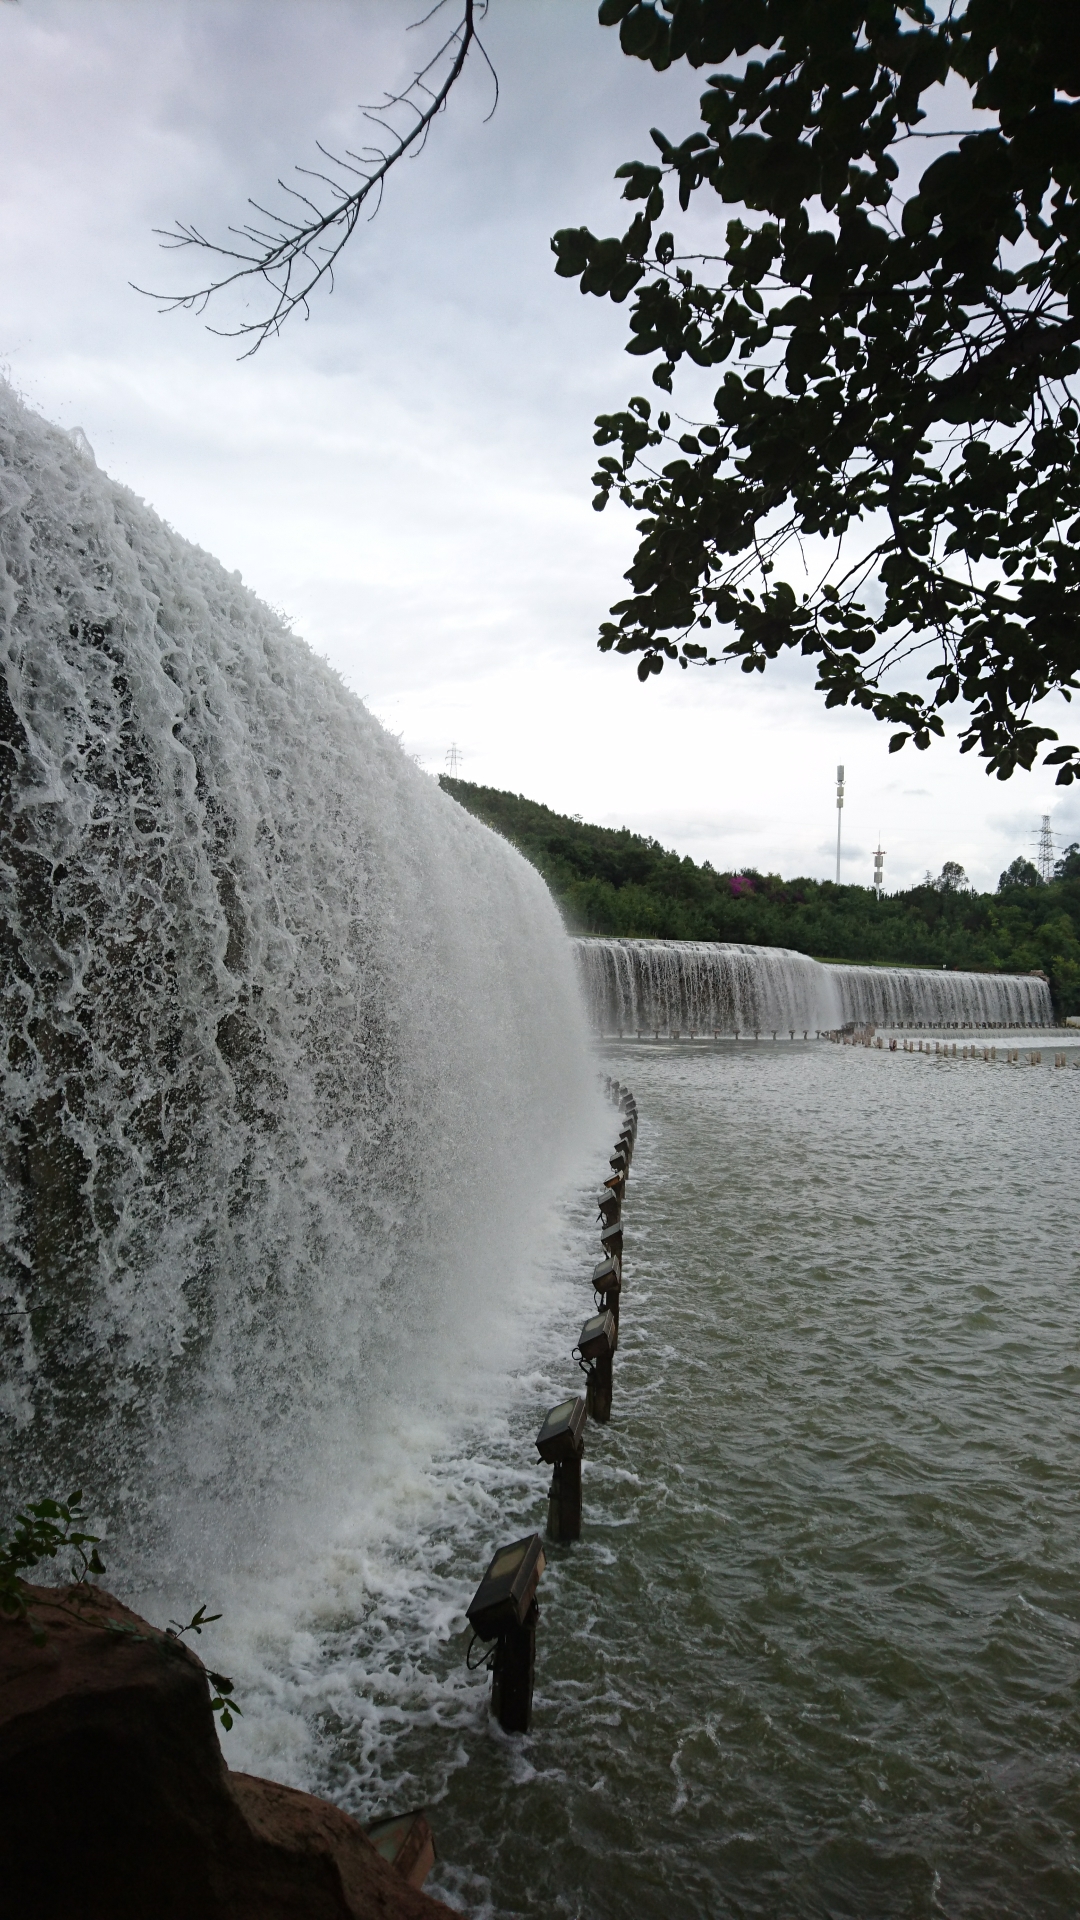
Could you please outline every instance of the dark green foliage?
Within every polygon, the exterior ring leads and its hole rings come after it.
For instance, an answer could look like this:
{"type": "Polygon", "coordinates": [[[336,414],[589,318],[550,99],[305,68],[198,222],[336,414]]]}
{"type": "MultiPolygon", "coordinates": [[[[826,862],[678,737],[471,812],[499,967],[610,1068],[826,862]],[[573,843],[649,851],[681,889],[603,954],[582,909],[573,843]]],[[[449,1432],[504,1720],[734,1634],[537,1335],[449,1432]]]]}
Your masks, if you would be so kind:
{"type": "MultiPolygon", "coordinates": [[[[633,290],[628,352],[653,360],[652,384],[670,395],[680,362],[724,371],[709,418],[685,432],[641,395],[597,422],[596,508],[614,493],[643,518],[627,596],[600,630],[600,649],[640,654],[639,676],[731,655],[750,673],[791,647],[815,658],[826,705],[857,704],[895,727],[892,749],[943,733],[942,710],[962,699],[970,710],[961,750],[976,748],[1002,779],[1058,736],[1031,718],[1032,703],[1076,684],[1080,658],[1080,417],[1074,401],[1080,346],[1080,9],[1061,0],[969,0],[934,10],[916,0],[675,0],[661,6],[603,0],[600,23],[617,27],[623,51],[662,69],[683,58],[694,68],[735,63],[708,76],[699,128],[678,141],[653,128],[654,157],[618,169],[635,216],[622,237],[600,240],[582,227],[555,234],[556,270],[589,293],[623,302],[633,290]],[[658,230],[673,192],[683,210],[703,186],[748,217],[730,220],[716,258],[678,255],[672,233],[658,230]],[[798,593],[775,572],[781,550],[805,535],[830,543],[814,590],[798,593]],[[927,647],[907,691],[882,680],[890,667],[927,647]],[[898,189],[898,158],[918,152],[921,177],[906,197],[898,189]],[[961,133],[919,129],[931,107],[961,133]],[[927,92],[949,80],[949,106],[927,92]]],[[[1045,756],[1063,785],[1080,776],[1080,748],[1064,744],[1045,756]]]]}
{"type": "MultiPolygon", "coordinates": [[[[234,1684],[231,1679],[210,1669],[206,1669],[208,1679],[214,1691],[210,1703],[212,1711],[219,1716],[224,1730],[231,1730],[234,1715],[242,1717],[242,1710],[233,1698],[234,1684]]],[[[220,1619],[220,1614],[208,1615],[203,1603],[187,1623],[170,1622],[166,1632],[169,1637],[177,1640],[190,1631],[200,1636],[202,1628],[220,1619]]]]}
{"type": "Polygon", "coordinates": [[[1042,884],[1041,877],[1036,867],[1023,856],[1019,856],[1012,862],[1007,870],[1000,875],[997,892],[1003,892],[1016,887],[1036,887],[1042,884]]]}
{"type": "MultiPolygon", "coordinates": [[[[68,1568],[68,1585],[56,1589],[55,1599],[46,1604],[52,1612],[86,1619],[88,1615],[107,1632],[160,1645],[166,1648],[190,1631],[200,1634],[203,1627],[222,1617],[207,1614],[204,1603],[186,1624],[171,1623],[164,1635],[142,1633],[127,1622],[100,1615],[101,1595],[88,1579],[108,1571],[97,1550],[102,1538],[84,1530],[81,1490],[75,1490],[64,1502],[48,1497],[16,1514],[12,1532],[0,1544],[0,1615],[27,1623],[35,1645],[44,1645],[49,1635],[39,1616],[43,1602],[32,1612],[23,1576],[43,1561],[70,1552],[73,1556],[68,1568]]],[[[232,1698],[233,1682],[227,1677],[207,1669],[213,1695],[209,1704],[227,1731],[242,1710],[232,1698]]]]}
{"type": "MultiPolygon", "coordinates": [[[[47,1498],[16,1514],[13,1532],[0,1545],[0,1613],[10,1618],[30,1619],[22,1575],[46,1559],[55,1559],[59,1553],[72,1553],[68,1576],[74,1588],[84,1587],[89,1575],[107,1571],[96,1550],[101,1538],[83,1530],[82,1492],[76,1489],[65,1502],[47,1498]]],[[[40,1645],[46,1636],[35,1621],[31,1621],[33,1637],[40,1645]]]]}
{"type": "Polygon", "coordinates": [[[647,938],[722,940],[793,948],[828,960],[1016,972],[1039,968],[1047,974],[1059,1014],[1080,1012],[1080,860],[1071,876],[1033,889],[1021,884],[982,896],[969,890],[956,863],[948,862],[937,880],[878,900],[870,888],[772,875],[719,873],[629,831],[588,825],[516,795],[443,776],[441,786],[471,812],[512,842],[543,874],[573,932],[647,938]]]}

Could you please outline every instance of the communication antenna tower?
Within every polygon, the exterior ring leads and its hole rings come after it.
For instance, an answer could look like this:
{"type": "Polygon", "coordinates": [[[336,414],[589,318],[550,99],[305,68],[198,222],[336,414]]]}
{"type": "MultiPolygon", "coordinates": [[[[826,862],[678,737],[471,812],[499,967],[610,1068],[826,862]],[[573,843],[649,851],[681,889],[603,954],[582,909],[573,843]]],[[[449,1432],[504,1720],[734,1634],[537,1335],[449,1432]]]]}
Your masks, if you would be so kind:
{"type": "Polygon", "coordinates": [[[837,840],[836,863],[836,884],[840,883],[841,837],[842,812],[844,804],[844,766],[838,765],[837,770],[836,804],[837,810],[837,840]]]}
{"type": "Polygon", "coordinates": [[[447,751],[445,759],[445,770],[453,779],[458,776],[463,757],[456,743],[452,743],[447,751]]]}
{"type": "Polygon", "coordinates": [[[885,854],[880,845],[880,834],[879,836],[879,845],[874,854],[874,878],[873,885],[876,896],[880,900],[883,890],[883,863],[885,854]]]}
{"type": "Polygon", "coordinates": [[[1054,857],[1054,837],[1051,830],[1051,816],[1045,813],[1042,817],[1041,829],[1038,835],[1037,862],[1038,870],[1043,881],[1048,882],[1053,879],[1054,857]]]}

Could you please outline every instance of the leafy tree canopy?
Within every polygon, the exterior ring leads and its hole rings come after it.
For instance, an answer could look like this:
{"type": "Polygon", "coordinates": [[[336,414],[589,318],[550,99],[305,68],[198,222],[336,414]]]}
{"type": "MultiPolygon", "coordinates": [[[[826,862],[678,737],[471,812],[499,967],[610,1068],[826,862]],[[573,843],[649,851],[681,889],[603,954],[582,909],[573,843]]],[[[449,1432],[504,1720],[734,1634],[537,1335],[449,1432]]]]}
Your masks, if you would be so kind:
{"type": "Polygon", "coordinates": [[[954,861],[946,861],[943,865],[940,875],[929,883],[941,892],[955,892],[970,890],[970,883],[962,865],[954,861]]]}
{"type": "Polygon", "coordinates": [[[1016,858],[1000,876],[998,884],[998,892],[1007,892],[1010,888],[1023,887],[1036,887],[1043,884],[1041,876],[1032,862],[1021,856],[1016,858]]]}
{"type": "MultiPolygon", "coordinates": [[[[618,169],[634,215],[622,236],[599,239],[583,226],[555,234],[556,269],[587,293],[630,304],[628,352],[652,363],[652,385],[669,395],[688,366],[723,372],[706,418],[681,421],[643,396],[597,421],[597,509],[615,495],[641,516],[629,590],[600,630],[600,648],[639,656],[639,677],[731,656],[753,673],[790,648],[814,658],[827,705],[859,705],[895,728],[890,747],[927,747],[954,702],[968,705],[961,750],[976,749],[1002,779],[1058,736],[1032,714],[1046,694],[1075,688],[1080,660],[1080,414],[1075,399],[1080,347],[1080,8],[1065,0],[798,0],[602,0],[600,23],[617,28],[623,51],[662,70],[681,60],[708,72],[696,129],[652,133],[653,153],[618,169]],[[672,198],[684,212],[702,190],[734,210],[717,255],[683,254],[664,222],[672,198]],[[778,564],[795,542],[806,561],[785,581],[778,564]]],[[[1062,743],[1044,756],[1062,785],[1080,777],[1080,748],[1062,743]]]]}

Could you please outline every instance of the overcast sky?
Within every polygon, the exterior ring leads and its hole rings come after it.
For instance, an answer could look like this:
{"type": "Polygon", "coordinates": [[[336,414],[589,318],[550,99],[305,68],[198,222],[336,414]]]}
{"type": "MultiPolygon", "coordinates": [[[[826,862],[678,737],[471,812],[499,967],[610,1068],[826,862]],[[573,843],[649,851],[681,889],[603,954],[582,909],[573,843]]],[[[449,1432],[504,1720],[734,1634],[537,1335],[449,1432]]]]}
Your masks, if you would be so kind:
{"type": "MultiPolygon", "coordinates": [[[[622,231],[614,167],[649,152],[651,124],[680,137],[692,128],[702,78],[681,67],[662,77],[620,55],[615,34],[597,27],[593,0],[493,0],[484,37],[502,88],[493,119],[490,79],[477,61],[419,159],[396,170],[378,218],[355,235],[335,292],[250,361],[187,313],[163,316],[128,284],[183,290],[197,281],[198,257],[161,253],[152,231],[182,218],[219,234],[296,163],[364,139],[358,107],[407,77],[419,35],[406,30],[424,7],[380,0],[2,0],[0,29],[0,367],[31,403],[65,427],[82,426],[101,464],[287,615],[426,767],[438,772],[456,742],[465,778],[515,790],[602,824],[627,825],[715,865],[830,876],[835,866],[835,765],[847,766],[844,878],[868,883],[880,834],[888,885],[901,886],[955,858],[984,886],[1018,853],[1029,853],[1044,810],[1063,841],[1080,838],[1080,802],[1043,772],[993,782],[949,740],[926,753],[887,754],[888,730],[858,714],[825,712],[801,661],[749,678],[735,669],[665,674],[640,687],[632,663],[596,653],[595,636],[632,554],[633,519],[620,507],[591,511],[592,419],[648,385],[643,363],[625,358],[626,310],[587,298],[553,274],[549,235],[563,225],[622,231]]],[[[730,209],[703,205],[698,229],[718,240],[730,209]]]]}

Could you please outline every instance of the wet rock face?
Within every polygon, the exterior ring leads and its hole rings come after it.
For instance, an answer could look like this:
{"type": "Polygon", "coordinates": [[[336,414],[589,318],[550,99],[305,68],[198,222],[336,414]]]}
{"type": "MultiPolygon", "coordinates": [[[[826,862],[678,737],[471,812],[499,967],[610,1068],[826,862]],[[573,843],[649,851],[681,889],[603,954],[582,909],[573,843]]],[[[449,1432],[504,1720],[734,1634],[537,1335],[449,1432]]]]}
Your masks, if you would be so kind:
{"type": "Polygon", "coordinates": [[[195,1655],[97,1589],[91,1605],[71,1605],[69,1589],[31,1588],[35,1614],[49,1637],[39,1648],[25,1622],[0,1621],[0,1878],[6,1909],[43,1920],[272,1920],[444,1920],[450,1910],[404,1882],[382,1859],[357,1823],[329,1803],[267,1781],[229,1772],[218,1744],[205,1671],[195,1655]]]}

